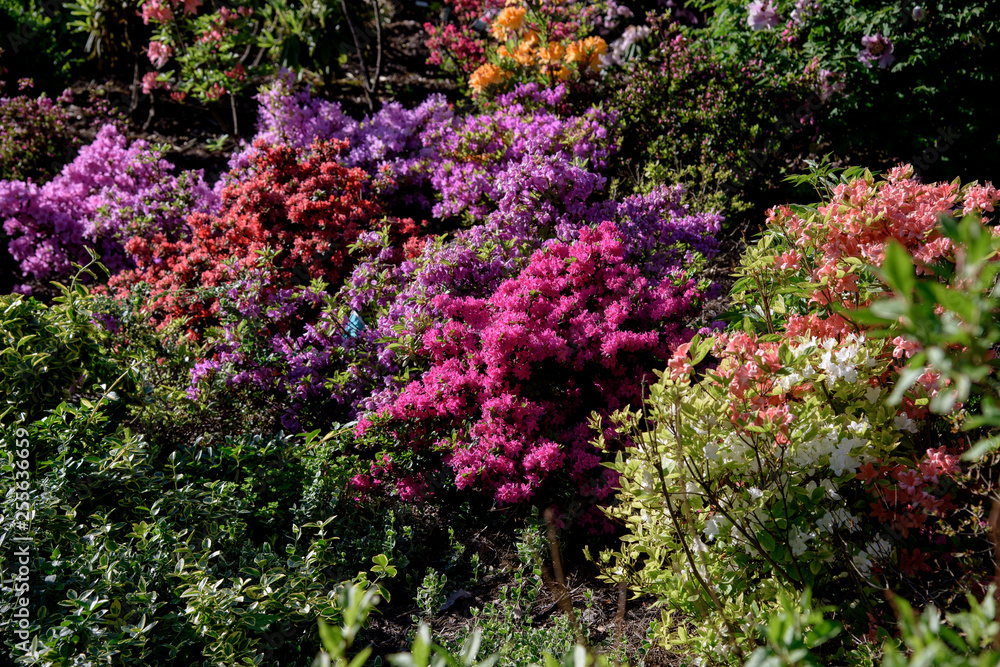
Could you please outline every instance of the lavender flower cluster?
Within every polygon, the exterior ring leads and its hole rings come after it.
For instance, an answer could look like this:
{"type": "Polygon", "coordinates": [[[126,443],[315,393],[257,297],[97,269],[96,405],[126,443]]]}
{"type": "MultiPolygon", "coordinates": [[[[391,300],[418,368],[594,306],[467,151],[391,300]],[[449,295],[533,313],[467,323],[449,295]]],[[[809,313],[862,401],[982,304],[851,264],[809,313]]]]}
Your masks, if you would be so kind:
{"type": "MultiPolygon", "coordinates": [[[[130,144],[114,125],[102,126],[92,144],[82,148],[78,156],[50,181],[41,185],[30,180],[0,181],[0,215],[6,234],[11,237],[9,252],[20,265],[23,276],[41,280],[62,277],[70,274],[72,263],[87,262],[87,247],[95,250],[112,273],[131,266],[131,260],[123,250],[124,241],[133,236],[149,236],[160,233],[173,236],[183,233],[184,220],[191,212],[212,210],[218,203],[218,198],[204,180],[201,171],[172,174],[173,166],[143,140],[130,144]]],[[[31,288],[21,285],[21,292],[31,288]]]]}

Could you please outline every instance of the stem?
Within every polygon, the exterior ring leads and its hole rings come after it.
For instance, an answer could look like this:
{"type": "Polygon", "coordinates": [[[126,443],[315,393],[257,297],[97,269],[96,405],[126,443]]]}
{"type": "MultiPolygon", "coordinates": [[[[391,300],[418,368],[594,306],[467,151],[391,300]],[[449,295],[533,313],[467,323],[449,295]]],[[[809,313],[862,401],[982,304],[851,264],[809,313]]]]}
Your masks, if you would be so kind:
{"type": "MultiPolygon", "coordinates": [[[[658,474],[668,514],[670,518],[694,577],[708,595],[729,631],[731,645],[737,654],[741,662],[745,662],[744,653],[736,641],[738,635],[736,626],[729,618],[723,606],[716,593],[701,575],[698,568],[670,499],[670,495],[661,463],[658,456],[654,456],[652,462],[658,474]]],[[[673,422],[674,436],[678,455],[683,462],[683,450],[680,443],[679,422],[676,405],[674,405],[673,422]]],[[[650,453],[656,454],[656,447],[650,434],[650,453]]],[[[680,482],[682,488],[686,486],[682,475],[680,482]]],[[[686,498],[682,505],[687,507],[686,498]]],[[[691,522],[687,516],[689,527],[691,522]]]]}
{"type": "Polygon", "coordinates": [[[379,83],[382,63],[382,50],[381,19],[378,0],[372,0],[376,25],[376,62],[373,74],[374,78],[370,78],[362,47],[355,27],[348,10],[346,0],[341,0],[341,6],[354,42],[360,65],[363,86],[366,98],[370,111],[374,112],[374,95],[379,83]]]}
{"type": "Polygon", "coordinates": [[[234,94],[230,93],[231,111],[234,131],[233,132],[234,139],[240,137],[237,117],[237,113],[234,94]]]}
{"type": "Polygon", "coordinates": [[[567,616],[577,636],[577,641],[590,652],[590,646],[575,615],[570,594],[565,582],[565,578],[562,565],[552,508],[545,509],[544,517],[547,524],[547,530],[548,544],[553,563],[554,576],[554,587],[557,598],[556,602],[567,616]]]}

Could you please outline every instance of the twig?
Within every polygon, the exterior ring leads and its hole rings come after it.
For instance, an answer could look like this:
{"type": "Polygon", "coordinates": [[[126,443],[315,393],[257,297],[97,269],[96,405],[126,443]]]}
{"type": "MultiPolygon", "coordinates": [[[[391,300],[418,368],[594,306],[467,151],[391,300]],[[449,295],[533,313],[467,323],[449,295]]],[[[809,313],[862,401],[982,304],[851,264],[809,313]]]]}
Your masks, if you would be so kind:
{"type": "Polygon", "coordinates": [[[540,564],[544,578],[556,597],[556,601],[569,620],[577,636],[578,643],[582,645],[590,652],[589,643],[575,614],[570,594],[565,582],[565,578],[561,560],[555,526],[554,514],[551,508],[547,508],[544,513],[547,529],[548,544],[553,563],[553,568],[555,575],[554,579],[542,562],[540,564]]]}
{"type": "Polygon", "coordinates": [[[370,111],[374,111],[374,99],[381,74],[383,48],[382,43],[380,7],[377,0],[371,0],[375,16],[376,44],[376,61],[373,74],[370,78],[364,55],[364,51],[359,39],[357,31],[352,20],[345,0],[341,0],[342,9],[354,42],[359,61],[363,86],[370,111]]]}

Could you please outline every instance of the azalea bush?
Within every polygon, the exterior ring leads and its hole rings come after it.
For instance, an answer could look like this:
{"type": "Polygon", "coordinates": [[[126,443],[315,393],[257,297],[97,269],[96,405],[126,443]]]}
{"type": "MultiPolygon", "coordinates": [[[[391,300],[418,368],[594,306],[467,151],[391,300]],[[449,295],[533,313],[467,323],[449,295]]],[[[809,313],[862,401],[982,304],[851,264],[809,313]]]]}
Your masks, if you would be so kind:
{"type": "MultiPolygon", "coordinates": [[[[25,94],[9,97],[5,94],[0,101],[0,179],[23,180],[30,177],[36,180],[45,180],[54,174],[60,165],[60,157],[73,149],[75,141],[69,136],[68,115],[62,103],[67,98],[63,97],[55,101],[44,95],[32,98],[25,94]]],[[[34,85],[29,79],[18,82],[22,93],[34,85]]]]}
{"type": "Polygon", "coordinates": [[[870,166],[888,167],[902,160],[909,162],[928,180],[978,174],[996,178],[996,150],[983,150],[983,146],[996,146],[996,136],[983,123],[983,110],[988,109],[997,78],[991,64],[996,59],[1000,12],[992,3],[970,0],[947,5],[874,1],[863,6],[808,0],[778,2],[763,0],[747,3],[727,0],[715,3],[703,36],[713,50],[738,66],[756,62],[782,76],[814,71],[816,96],[806,101],[811,111],[824,110],[826,119],[817,126],[823,141],[841,157],[854,156],[870,166]],[[953,90],[961,90],[961,104],[954,103],[953,90]],[[898,114],[884,114],[890,108],[900,109],[898,114]]]}
{"type": "Polygon", "coordinates": [[[69,276],[74,263],[87,263],[89,249],[96,251],[110,271],[117,272],[132,266],[132,259],[123,247],[130,238],[177,237],[189,213],[211,211],[217,204],[217,198],[204,181],[200,170],[173,174],[173,166],[162,158],[161,151],[140,140],[130,143],[115,125],[107,124],[100,129],[92,143],[80,149],[79,154],[50,181],[40,184],[29,179],[0,181],[0,218],[10,239],[9,252],[19,264],[24,278],[43,280],[69,276]]]}
{"type": "Polygon", "coordinates": [[[599,2],[577,2],[505,3],[494,0],[459,2],[448,0],[451,20],[438,27],[428,22],[423,26],[429,35],[427,45],[431,52],[428,63],[470,76],[469,85],[477,93],[489,86],[504,83],[509,79],[513,82],[537,81],[547,83],[595,74],[600,66],[600,59],[608,51],[605,37],[621,32],[620,26],[635,15],[627,5],[611,0],[599,2]]]}
{"type": "Polygon", "coordinates": [[[191,336],[198,337],[206,325],[217,322],[219,288],[236,279],[240,272],[260,268],[273,273],[276,287],[288,289],[315,280],[338,282],[345,272],[348,246],[379,212],[378,205],[366,198],[367,175],[360,170],[342,167],[335,158],[347,145],[338,141],[319,146],[313,155],[300,161],[300,152],[288,147],[263,147],[246,171],[246,180],[231,183],[224,191],[219,214],[199,213],[188,218],[186,234],[155,233],[150,237],[132,236],[125,247],[136,263],[136,268],[113,277],[110,286],[125,291],[137,282],[150,285],[150,299],[145,308],[163,326],[178,318],[182,320],[191,336]]]}
{"type": "Polygon", "coordinates": [[[642,412],[618,415],[618,424],[636,426],[637,447],[614,465],[621,475],[622,503],[608,512],[629,526],[629,547],[602,557],[616,568],[611,576],[662,599],[675,611],[697,615],[713,626],[711,632],[676,635],[663,624],[661,640],[692,647],[722,664],[748,645],[747,615],[772,605],[781,590],[811,588],[818,599],[840,601],[839,617],[856,638],[886,623],[886,611],[875,591],[885,585],[935,590],[934,580],[982,590],[987,582],[976,565],[959,562],[954,554],[974,549],[981,525],[966,520],[982,488],[978,474],[959,463],[968,442],[949,433],[962,421],[961,405],[954,402],[945,419],[930,419],[928,407],[949,382],[932,368],[901,381],[904,366],[920,346],[893,327],[873,330],[852,318],[851,311],[886,299],[892,293],[866,266],[883,266],[893,242],[907,249],[925,266],[953,260],[964,252],[937,228],[939,215],[987,212],[997,201],[992,186],[918,183],[908,167],[898,167],[877,183],[870,174],[857,174],[832,188],[829,202],[817,207],[780,207],[771,211],[763,239],[746,253],[732,295],[740,316],[728,333],[683,345],[671,360],[642,412]],[[720,647],[715,632],[727,638],[720,647]]]}
{"type": "Polygon", "coordinates": [[[809,76],[766,69],[765,63],[733,63],[717,56],[692,31],[662,15],[648,15],[643,57],[628,61],[609,74],[610,106],[619,120],[615,133],[621,137],[621,153],[629,159],[616,174],[633,188],[669,182],[685,183],[698,207],[721,209],[729,219],[747,210],[760,193],[778,187],[779,177],[798,155],[805,154],[815,133],[816,111],[799,107],[813,95],[809,76]]]}
{"type": "Polygon", "coordinates": [[[481,94],[488,89],[509,89],[512,84],[534,81],[553,86],[556,81],[581,80],[598,75],[608,47],[604,39],[596,35],[573,40],[566,24],[551,24],[551,19],[532,6],[506,5],[491,21],[490,32],[498,44],[487,47],[487,62],[472,72],[468,83],[474,93],[481,94]]]}
{"type": "Polygon", "coordinates": [[[519,276],[505,282],[487,299],[440,297],[434,303],[450,317],[444,324],[429,328],[422,339],[432,367],[402,392],[389,413],[393,419],[411,423],[407,430],[413,447],[446,447],[448,465],[455,470],[458,488],[472,487],[493,491],[501,503],[517,503],[531,498],[546,479],[558,471],[568,470],[567,482],[584,491],[591,502],[607,496],[615,480],[599,467],[601,459],[588,443],[587,418],[592,410],[614,409],[638,400],[646,369],[684,341],[683,318],[691,313],[700,296],[696,282],[679,269],[650,284],[637,267],[626,264],[624,244],[612,222],[591,230],[585,228],[574,244],[555,244],[535,254],[519,276]]]}
{"type": "Polygon", "coordinates": [[[202,102],[216,101],[226,95],[237,95],[250,84],[247,67],[252,65],[251,55],[256,55],[254,47],[259,47],[255,34],[260,28],[254,20],[254,8],[242,4],[236,7],[222,6],[199,12],[203,0],[144,0],[141,10],[143,23],[157,26],[146,50],[149,62],[157,69],[143,76],[143,90],[147,95],[159,87],[169,91],[171,96],[181,101],[190,93],[202,102]],[[171,61],[175,62],[177,70],[162,69],[171,61]]]}

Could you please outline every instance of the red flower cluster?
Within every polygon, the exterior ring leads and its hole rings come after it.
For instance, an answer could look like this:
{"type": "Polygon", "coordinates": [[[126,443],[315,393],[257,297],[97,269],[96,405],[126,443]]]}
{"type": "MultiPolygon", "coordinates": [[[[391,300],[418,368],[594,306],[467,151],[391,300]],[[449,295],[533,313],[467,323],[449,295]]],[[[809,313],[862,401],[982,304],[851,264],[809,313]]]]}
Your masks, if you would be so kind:
{"type": "Polygon", "coordinates": [[[332,141],[314,145],[305,159],[300,152],[289,147],[260,145],[243,179],[234,179],[223,193],[222,209],[218,215],[196,214],[188,219],[189,237],[169,238],[161,232],[149,239],[134,236],[125,246],[136,262],[137,269],[114,276],[110,285],[121,290],[140,281],[152,287],[147,308],[159,325],[180,317],[186,320],[193,338],[218,311],[218,298],[211,290],[234,279],[243,270],[262,267],[274,273],[274,283],[289,286],[320,279],[336,285],[351,267],[347,248],[381,211],[378,204],[366,198],[367,174],[360,169],[345,168],[337,161],[348,143],[332,141]]]}
{"type": "Polygon", "coordinates": [[[950,493],[942,496],[932,492],[942,476],[952,477],[959,472],[959,457],[947,453],[947,449],[943,446],[937,449],[927,449],[925,457],[913,467],[898,464],[890,465],[877,465],[871,462],[861,466],[857,477],[865,483],[866,489],[875,499],[870,505],[872,515],[879,521],[891,526],[907,538],[910,530],[922,528],[930,515],[939,515],[956,508],[950,501],[950,493]]]}

